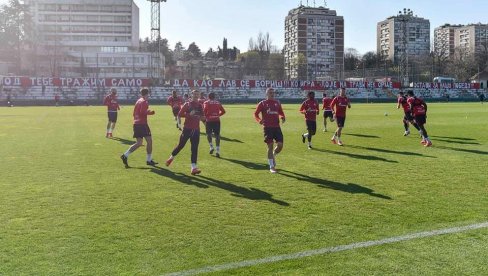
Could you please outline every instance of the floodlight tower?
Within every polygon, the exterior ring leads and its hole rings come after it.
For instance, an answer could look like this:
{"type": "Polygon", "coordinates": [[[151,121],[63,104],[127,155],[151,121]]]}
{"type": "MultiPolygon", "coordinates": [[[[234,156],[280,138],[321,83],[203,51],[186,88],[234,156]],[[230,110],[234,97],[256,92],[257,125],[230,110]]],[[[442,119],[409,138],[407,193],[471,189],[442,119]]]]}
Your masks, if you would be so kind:
{"type": "Polygon", "coordinates": [[[161,69],[164,65],[164,59],[161,58],[160,50],[161,32],[161,23],[160,19],[161,11],[160,13],[161,6],[161,2],[165,2],[168,0],[147,0],[151,2],[151,42],[156,43],[155,47],[152,48],[152,52],[150,64],[150,77],[154,78],[158,78],[162,76],[162,71],[161,69]]]}
{"type": "Polygon", "coordinates": [[[401,24],[402,32],[401,37],[402,45],[402,49],[400,57],[400,80],[403,86],[408,86],[409,81],[408,62],[408,33],[409,35],[408,26],[408,22],[412,19],[413,15],[413,11],[409,9],[404,8],[402,13],[401,9],[398,13],[397,19],[401,24]]]}

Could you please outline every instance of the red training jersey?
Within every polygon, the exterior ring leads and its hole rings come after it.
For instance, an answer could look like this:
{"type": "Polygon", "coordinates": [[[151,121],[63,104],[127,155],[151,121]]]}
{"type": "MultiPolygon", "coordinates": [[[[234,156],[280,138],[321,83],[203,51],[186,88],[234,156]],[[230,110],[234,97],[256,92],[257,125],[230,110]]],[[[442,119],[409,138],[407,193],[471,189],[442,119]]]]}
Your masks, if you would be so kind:
{"type": "Polygon", "coordinates": [[[120,109],[117,99],[117,97],[116,95],[108,94],[104,99],[104,105],[106,105],[108,109],[108,111],[116,111],[120,109]]]}
{"type": "Polygon", "coordinates": [[[279,101],[272,99],[268,99],[260,102],[257,106],[255,111],[254,116],[257,121],[262,123],[264,127],[279,127],[279,117],[284,118],[285,116],[281,105],[279,101]],[[261,114],[261,119],[259,115],[259,114],[261,114]]]}
{"type": "Polygon", "coordinates": [[[345,117],[347,108],[350,104],[349,99],[346,97],[337,96],[332,100],[331,105],[332,110],[334,110],[336,117],[345,117]]]}
{"type": "Polygon", "coordinates": [[[173,108],[179,108],[183,103],[183,99],[181,97],[177,96],[176,97],[170,96],[169,98],[168,96],[167,103],[173,108]]]}
{"type": "Polygon", "coordinates": [[[152,112],[149,111],[149,105],[147,100],[142,97],[136,102],[136,103],[134,107],[133,116],[134,120],[133,123],[136,124],[147,124],[147,115],[152,115],[152,112]]]}
{"type": "Polygon", "coordinates": [[[204,116],[203,109],[202,105],[197,101],[195,101],[185,102],[178,114],[179,117],[185,117],[184,128],[192,129],[196,130],[200,128],[200,121],[202,116],[204,116]]]}
{"type": "Polygon", "coordinates": [[[410,97],[407,99],[408,105],[409,103],[410,110],[414,116],[423,115],[425,115],[427,111],[427,106],[425,102],[421,99],[416,97],[410,97]]]}
{"type": "Polygon", "coordinates": [[[410,106],[408,102],[407,101],[407,97],[403,96],[401,97],[399,97],[397,102],[400,107],[401,105],[404,111],[405,112],[409,113],[410,111],[410,106]]]}
{"type": "Polygon", "coordinates": [[[299,111],[305,115],[305,119],[311,121],[316,121],[316,117],[319,113],[319,106],[317,102],[313,99],[306,99],[302,104],[299,111]]]}
{"type": "Polygon", "coordinates": [[[204,102],[203,107],[204,114],[207,122],[216,122],[220,121],[220,116],[224,115],[226,111],[225,110],[219,101],[215,100],[208,100],[204,102]]]}
{"type": "Polygon", "coordinates": [[[326,111],[332,111],[331,106],[332,99],[327,97],[324,97],[322,100],[322,109],[326,111]]]}
{"type": "Polygon", "coordinates": [[[198,101],[201,105],[202,103],[202,107],[205,102],[206,101],[208,100],[205,98],[199,98],[198,101]]]}

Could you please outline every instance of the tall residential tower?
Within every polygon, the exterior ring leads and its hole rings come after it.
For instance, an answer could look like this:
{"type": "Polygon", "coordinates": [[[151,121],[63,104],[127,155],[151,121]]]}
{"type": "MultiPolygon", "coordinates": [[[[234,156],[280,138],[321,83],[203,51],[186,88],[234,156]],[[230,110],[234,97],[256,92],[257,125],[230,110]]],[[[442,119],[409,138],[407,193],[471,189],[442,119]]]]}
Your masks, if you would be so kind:
{"type": "Polygon", "coordinates": [[[342,78],[344,51],[344,20],[342,16],[338,16],[335,10],[331,10],[324,7],[312,7],[301,6],[291,10],[285,20],[285,42],[284,46],[285,66],[285,70],[286,74],[289,79],[302,79],[313,80],[336,79],[342,78]]]}

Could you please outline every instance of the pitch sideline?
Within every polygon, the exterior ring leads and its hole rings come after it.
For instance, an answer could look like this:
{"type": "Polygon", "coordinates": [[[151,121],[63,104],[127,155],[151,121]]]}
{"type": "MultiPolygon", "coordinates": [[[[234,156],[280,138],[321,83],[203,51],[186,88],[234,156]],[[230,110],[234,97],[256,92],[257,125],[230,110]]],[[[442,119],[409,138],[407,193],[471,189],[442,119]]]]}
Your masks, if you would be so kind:
{"type": "Polygon", "coordinates": [[[257,265],[278,262],[286,260],[293,260],[308,257],[343,251],[374,246],[399,242],[428,237],[464,232],[477,229],[488,228],[488,222],[484,222],[465,226],[455,227],[429,231],[415,233],[378,240],[367,241],[350,244],[305,251],[295,253],[273,256],[259,259],[247,260],[243,261],[211,266],[195,269],[165,274],[165,276],[182,276],[221,271],[237,269],[238,268],[249,267],[257,265]]]}

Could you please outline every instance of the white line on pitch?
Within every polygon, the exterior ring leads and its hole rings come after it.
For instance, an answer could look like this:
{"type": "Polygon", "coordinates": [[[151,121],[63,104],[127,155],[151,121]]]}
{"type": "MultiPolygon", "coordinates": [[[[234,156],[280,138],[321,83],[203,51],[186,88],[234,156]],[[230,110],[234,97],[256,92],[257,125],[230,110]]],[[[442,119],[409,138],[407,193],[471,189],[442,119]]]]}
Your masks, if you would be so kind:
{"type": "Polygon", "coordinates": [[[193,275],[212,272],[231,270],[239,268],[255,266],[260,264],[264,264],[278,262],[286,260],[293,260],[308,257],[343,251],[380,245],[394,243],[416,239],[441,235],[463,232],[477,229],[488,228],[488,222],[473,224],[472,225],[457,227],[428,231],[410,234],[378,240],[369,241],[337,246],[305,251],[289,254],[273,256],[264,258],[230,263],[183,271],[166,274],[166,276],[178,276],[193,275]]]}

